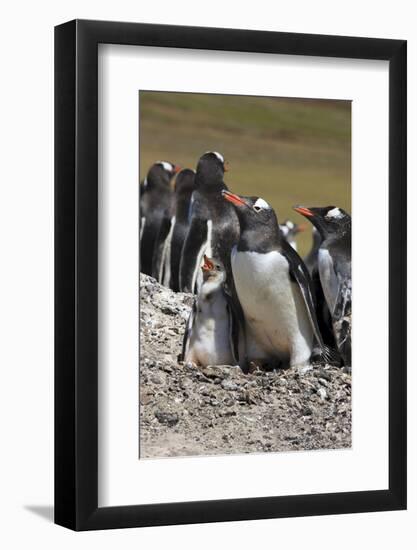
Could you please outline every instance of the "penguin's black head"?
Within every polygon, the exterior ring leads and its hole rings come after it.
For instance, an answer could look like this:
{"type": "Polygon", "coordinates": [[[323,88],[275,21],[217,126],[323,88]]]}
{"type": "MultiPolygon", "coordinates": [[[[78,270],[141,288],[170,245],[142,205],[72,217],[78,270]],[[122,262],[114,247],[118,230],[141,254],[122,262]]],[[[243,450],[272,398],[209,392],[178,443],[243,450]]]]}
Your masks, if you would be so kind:
{"type": "Polygon", "coordinates": [[[334,206],[318,207],[308,207],[298,206],[293,208],[294,210],[306,217],[316,228],[324,239],[332,233],[343,233],[351,229],[351,217],[347,212],[340,208],[334,206]]]}
{"type": "Polygon", "coordinates": [[[192,170],[187,168],[180,171],[177,175],[175,182],[175,192],[178,194],[189,193],[193,191],[195,187],[195,172],[192,170]]]}
{"type": "Polygon", "coordinates": [[[167,161],[158,161],[151,166],[151,167],[146,178],[146,185],[161,185],[169,187],[172,179],[180,170],[179,166],[167,161]]]}
{"type": "Polygon", "coordinates": [[[223,177],[228,168],[228,165],[224,158],[220,153],[214,151],[212,152],[207,152],[203,155],[200,158],[197,165],[197,178],[205,184],[223,182],[223,177]]]}
{"type": "Polygon", "coordinates": [[[246,197],[237,195],[223,189],[222,193],[223,197],[234,206],[239,218],[240,224],[242,229],[248,227],[256,225],[269,225],[272,223],[277,224],[276,214],[270,205],[263,199],[259,197],[246,197]]]}
{"type": "Polygon", "coordinates": [[[223,198],[232,204],[239,218],[240,232],[239,250],[244,250],[266,252],[276,249],[280,247],[280,232],[277,217],[272,207],[263,199],[259,197],[246,197],[237,195],[225,190],[222,191],[223,198]]]}

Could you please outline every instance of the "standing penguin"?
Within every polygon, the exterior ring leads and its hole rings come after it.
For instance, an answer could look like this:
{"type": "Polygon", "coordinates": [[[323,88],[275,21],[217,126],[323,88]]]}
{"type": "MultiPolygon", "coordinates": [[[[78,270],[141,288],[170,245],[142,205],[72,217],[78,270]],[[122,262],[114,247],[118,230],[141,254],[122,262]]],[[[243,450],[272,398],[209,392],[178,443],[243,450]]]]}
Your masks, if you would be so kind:
{"type": "Polygon", "coordinates": [[[170,278],[169,287],[175,291],[179,291],[179,274],[181,255],[182,250],[189,226],[189,213],[191,196],[195,188],[195,172],[190,169],[183,169],[177,176],[175,182],[175,201],[174,220],[171,241],[167,245],[166,261],[169,262],[169,269],[165,267],[165,272],[169,272],[170,278]]]}
{"type": "Polygon", "coordinates": [[[167,214],[170,210],[173,193],[170,185],[173,177],[179,170],[178,166],[166,161],[157,161],[150,169],[143,183],[140,188],[140,214],[141,218],[140,223],[140,270],[147,275],[152,275],[152,265],[156,240],[158,236],[161,224],[167,214]]]}
{"type": "Polygon", "coordinates": [[[209,258],[204,254],[204,263],[202,267],[203,277],[203,282],[193,306],[187,325],[183,341],[183,349],[179,359],[185,362],[192,362],[199,366],[218,365],[234,365],[238,364],[239,344],[239,325],[230,299],[224,288],[226,274],[224,266],[219,260],[209,258]]]}
{"type": "Polygon", "coordinates": [[[293,209],[310,220],[319,232],[322,239],[318,254],[318,269],[322,288],[331,316],[336,343],[346,367],[351,367],[351,306],[352,289],[351,278],[351,216],[343,210],[334,206],[322,207],[308,207],[298,206],[293,209]]]}
{"type": "Polygon", "coordinates": [[[182,251],[180,267],[180,289],[185,292],[195,292],[199,285],[198,275],[204,254],[218,258],[225,266],[227,283],[231,285],[232,281],[230,262],[230,250],[237,241],[239,236],[239,222],[234,208],[223,200],[221,192],[228,189],[223,180],[225,169],[225,162],[223,156],[217,152],[207,152],[198,161],[195,179],[196,189],[192,195],[190,213],[190,223],[182,251]]]}
{"type": "Polygon", "coordinates": [[[246,336],[246,355],[248,361],[262,364],[277,360],[295,366],[302,366],[308,364],[312,355],[315,338],[325,360],[328,356],[328,351],[323,342],[317,322],[310,278],[307,270],[302,260],[280,233],[275,212],[263,198],[239,196],[223,190],[223,197],[235,207],[240,223],[240,240],[232,251],[231,261],[236,291],[244,313],[246,336]]]}
{"type": "Polygon", "coordinates": [[[293,249],[297,251],[296,236],[301,232],[305,231],[305,226],[303,225],[294,224],[291,220],[285,220],[284,223],[279,225],[281,232],[286,240],[291,245],[293,249]]]}

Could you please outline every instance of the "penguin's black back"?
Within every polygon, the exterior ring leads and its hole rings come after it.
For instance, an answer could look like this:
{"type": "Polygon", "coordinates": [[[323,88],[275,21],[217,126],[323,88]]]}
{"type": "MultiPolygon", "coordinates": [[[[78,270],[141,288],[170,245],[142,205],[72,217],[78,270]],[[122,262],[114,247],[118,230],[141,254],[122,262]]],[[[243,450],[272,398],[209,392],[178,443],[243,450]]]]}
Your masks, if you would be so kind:
{"type": "Polygon", "coordinates": [[[231,273],[231,250],[237,243],[239,239],[240,230],[238,217],[232,205],[224,200],[221,193],[222,189],[227,190],[226,183],[214,189],[204,190],[198,189],[193,198],[193,210],[195,207],[195,215],[212,222],[212,236],[211,241],[212,255],[221,260],[225,267],[227,275],[227,281],[230,281],[231,273]]]}
{"type": "Polygon", "coordinates": [[[175,291],[179,291],[179,273],[182,250],[187,233],[189,225],[190,204],[192,195],[195,190],[195,172],[189,169],[184,169],[178,174],[175,187],[175,205],[174,209],[175,221],[171,244],[171,250],[170,265],[171,269],[170,288],[175,291]]]}

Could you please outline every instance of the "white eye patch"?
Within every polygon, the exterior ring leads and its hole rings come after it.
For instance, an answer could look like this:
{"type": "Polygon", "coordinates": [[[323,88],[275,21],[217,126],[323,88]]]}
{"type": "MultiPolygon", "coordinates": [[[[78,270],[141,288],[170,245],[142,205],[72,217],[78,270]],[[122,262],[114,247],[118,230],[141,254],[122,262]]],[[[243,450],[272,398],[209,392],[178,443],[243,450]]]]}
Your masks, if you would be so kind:
{"type": "Polygon", "coordinates": [[[206,154],[209,153],[213,154],[217,157],[220,162],[224,163],[224,157],[219,153],[215,151],[207,151],[206,154]]]}
{"type": "Polygon", "coordinates": [[[173,166],[169,162],[163,161],[157,161],[156,165],[157,164],[161,165],[166,171],[171,172],[173,170],[173,166]]]}
{"type": "Polygon", "coordinates": [[[292,221],[288,220],[286,223],[287,228],[290,230],[294,229],[294,223],[292,221]]]}
{"type": "Polygon", "coordinates": [[[338,209],[340,208],[334,208],[327,213],[325,217],[328,218],[342,218],[343,216],[342,212],[338,209]]]}
{"type": "Polygon", "coordinates": [[[263,199],[262,198],[258,198],[254,204],[254,208],[269,209],[270,209],[270,207],[268,203],[263,199]]]}

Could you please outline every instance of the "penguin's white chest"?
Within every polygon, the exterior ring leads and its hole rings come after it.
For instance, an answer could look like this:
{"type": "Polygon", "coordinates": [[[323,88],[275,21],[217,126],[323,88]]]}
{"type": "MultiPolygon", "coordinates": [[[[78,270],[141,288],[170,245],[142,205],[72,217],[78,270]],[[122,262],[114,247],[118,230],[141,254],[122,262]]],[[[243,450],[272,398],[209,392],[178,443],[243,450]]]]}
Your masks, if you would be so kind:
{"type": "Polygon", "coordinates": [[[262,254],[254,252],[239,252],[235,248],[232,252],[232,267],[235,284],[239,299],[245,314],[246,323],[258,347],[268,355],[291,358],[291,363],[307,361],[311,352],[312,330],[308,318],[306,308],[298,284],[290,281],[289,265],[285,257],[277,251],[262,254]]]}

